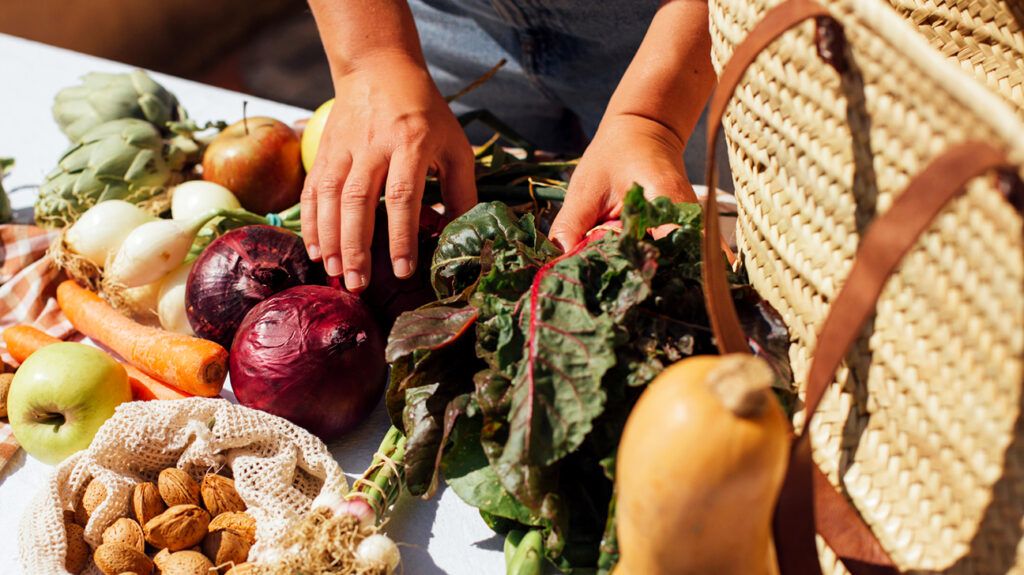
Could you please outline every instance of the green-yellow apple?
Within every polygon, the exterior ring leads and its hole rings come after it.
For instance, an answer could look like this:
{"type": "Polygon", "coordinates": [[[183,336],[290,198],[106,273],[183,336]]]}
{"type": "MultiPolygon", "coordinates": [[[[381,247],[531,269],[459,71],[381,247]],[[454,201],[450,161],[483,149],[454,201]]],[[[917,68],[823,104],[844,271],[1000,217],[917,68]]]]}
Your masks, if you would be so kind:
{"type": "Polygon", "coordinates": [[[307,122],[302,134],[301,147],[302,162],[305,169],[308,173],[312,169],[319,146],[322,133],[334,103],[333,98],[320,105],[312,116],[307,122]]]}
{"type": "Polygon", "coordinates": [[[259,214],[282,211],[298,203],[305,177],[302,165],[299,137],[291,127],[275,119],[267,117],[251,117],[235,123],[223,130],[208,146],[203,157],[203,179],[220,184],[233,192],[243,207],[259,214]]]}
{"type": "Polygon", "coordinates": [[[46,463],[56,464],[72,454],[88,447],[100,426],[112,416],[117,406],[132,399],[129,381],[124,367],[100,349],[79,343],[62,342],[47,346],[33,353],[19,368],[11,385],[8,398],[8,414],[15,438],[30,455],[46,463]]]}

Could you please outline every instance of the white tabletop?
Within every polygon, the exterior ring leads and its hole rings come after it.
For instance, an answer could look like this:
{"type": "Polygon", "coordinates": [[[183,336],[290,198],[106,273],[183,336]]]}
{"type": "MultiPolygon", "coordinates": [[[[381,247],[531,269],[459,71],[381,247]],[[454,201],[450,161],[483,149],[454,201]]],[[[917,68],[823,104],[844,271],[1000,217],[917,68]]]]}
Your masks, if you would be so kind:
{"type": "MultiPolygon", "coordinates": [[[[9,190],[24,185],[39,184],[68,143],[50,115],[51,100],[59,89],[76,83],[78,77],[90,71],[127,71],[128,66],[0,34],[0,157],[15,157],[17,164],[3,185],[9,190]]],[[[488,529],[477,513],[449,490],[443,490],[429,502],[403,497],[391,517],[388,532],[401,546],[405,573],[415,575],[447,574],[503,574],[502,538],[488,529]]],[[[152,74],[179,98],[192,117],[199,121],[223,119],[230,122],[241,118],[242,100],[248,100],[248,115],[269,115],[288,123],[309,115],[309,111],[160,74],[152,74]]],[[[21,515],[38,486],[53,468],[25,455],[23,450],[0,475],[0,574],[20,574],[17,558],[17,529],[21,515]]],[[[389,423],[382,404],[370,419],[344,439],[331,445],[331,452],[351,478],[357,476],[367,465],[389,423]]],[[[11,195],[20,222],[30,223],[34,190],[25,190],[11,195]]]]}

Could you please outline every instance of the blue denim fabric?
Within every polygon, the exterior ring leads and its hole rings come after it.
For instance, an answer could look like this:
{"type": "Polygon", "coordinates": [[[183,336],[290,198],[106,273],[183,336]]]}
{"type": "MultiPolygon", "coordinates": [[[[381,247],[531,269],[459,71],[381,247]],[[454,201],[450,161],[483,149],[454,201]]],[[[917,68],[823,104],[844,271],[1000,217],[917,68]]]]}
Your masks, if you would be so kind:
{"type": "Polygon", "coordinates": [[[639,46],[658,7],[658,0],[409,0],[432,76],[443,94],[453,94],[506,57],[508,64],[491,80],[452,105],[456,113],[486,108],[534,143],[551,151],[578,152],[595,131],[610,97],[639,46]]]}

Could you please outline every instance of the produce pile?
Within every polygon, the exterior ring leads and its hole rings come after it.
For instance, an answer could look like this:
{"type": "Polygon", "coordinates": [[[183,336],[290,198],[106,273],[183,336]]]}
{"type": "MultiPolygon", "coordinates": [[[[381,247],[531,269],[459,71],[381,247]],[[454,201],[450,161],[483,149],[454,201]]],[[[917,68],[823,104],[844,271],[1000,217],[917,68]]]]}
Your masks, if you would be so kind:
{"type": "MultiPolygon", "coordinates": [[[[410,279],[398,280],[391,270],[384,205],[376,212],[370,289],[354,296],[308,257],[300,235],[298,198],[331,104],[319,108],[301,133],[273,118],[245,118],[229,126],[191,121],[176,97],[139,70],[128,74],[91,74],[58,95],[53,114],[72,143],[41,188],[35,214],[38,225],[62,230],[49,253],[70,278],[57,288],[57,302],[75,329],[110,351],[59,341],[26,324],[2,333],[10,355],[20,364],[6,403],[16,438],[31,455],[55,465],[87,445],[121,402],[219,396],[228,374],[238,403],[288,419],[328,442],[343,437],[370,414],[383,396],[393,427],[384,433],[376,457],[348,495],[318,499],[288,533],[274,564],[247,564],[250,531],[219,526],[244,519],[246,502],[226,487],[230,479],[209,474],[200,487],[180,470],[166,469],[157,485],[137,485],[134,515],[113,523],[111,540],[67,559],[69,572],[81,573],[91,558],[103,573],[204,573],[213,566],[236,573],[393,573],[398,564],[398,548],[380,531],[401,492],[429,498],[442,481],[505,537],[508,574],[540,574],[546,560],[564,570],[611,571],[623,553],[634,572],[659,572],[649,560],[660,552],[634,538],[645,500],[675,476],[691,483],[676,494],[681,504],[662,514],[668,531],[693,529],[709,487],[679,466],[688,453],[698,463],[733,440],[728,432],[704,451],[688,449],[711,426],[760,429],[747,445],[759,463],[746,470],[740,460],[718,465],[721,472],[765,487],[758,501],[769,511],[777,491],[787,435],[773,389],[788,383],[788,333],[777,315],[745,284],[742,272],[729,275],[740,317],[760,358],[701,363],[716,353],[701,286],[701,207],[645,198],[639,186],[626,193],[620,220],[601,225],[564,254],[544,235],[575,162],[545,159],[488,113],[465,116],[499,128],[495,138],[476,149],[476,176],[482,203],[452,221],[431,206],[440,198],[439,181],[428,177],[418,239],[422,265],[410,279]],[[690,381],[657,405],[718,415],[680,423],[663,437],[651,414],[636,424],[649,386],[675,390],[680,380],[690,381]],[[652,461],[641,453],[649,443],[672,448],[652,461]]],[[[66,521],[68,539],[80,539],[80,514],[89,512],[87,495],[66,521]]],[[[750,505],[756,528],[768,524],[750,505]]]]}

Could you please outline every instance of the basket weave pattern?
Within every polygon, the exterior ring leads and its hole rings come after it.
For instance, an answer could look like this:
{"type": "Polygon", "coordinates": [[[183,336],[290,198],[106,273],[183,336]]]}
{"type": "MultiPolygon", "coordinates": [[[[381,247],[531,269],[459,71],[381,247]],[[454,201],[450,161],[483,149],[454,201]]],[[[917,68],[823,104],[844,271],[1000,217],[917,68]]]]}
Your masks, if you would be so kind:
{"type": "MultiPolygon", "coordinates": [[[[1021,218],[1008,205],[989,176],[972,180],[966,195],[951,206],[911,252],[882,295],[875,320],[824,397],[813,424],[814,461],[853,502],[898,566],[912,572],[975,573],[1024,572],[1024,436],[1019,423],[1024,375],[1024,249],[1021,218]]],[[[846,0],[826,3],[843,25],[852,53],[852,70],[842,77],[814,51],[814,24],[808,23],[784,35],[756,59],[736,91],[723,122],[738,201],[738,246],[753,285],[784,315],[794,342],[790,357],[801,394],[818,330],[852,263],[862,231],[928,162],[951,144],[968,139],[1004,141],[1022,157],[1024,129],[1009,108],[995,98],[974,98],[975,88],[949,89],[952,84],[972,81],[930,50],[912,28],[881,1],[846,0]]],[[[713,56],[718,70],[773,2],[716,0],[712,5],[713,56]]],[[[846,573],[831,551],[822,549],[825,573],[846,573]]],[[[1003,94],[1019,97],[1024,77],[1018,74],[1003,94]]]]}

